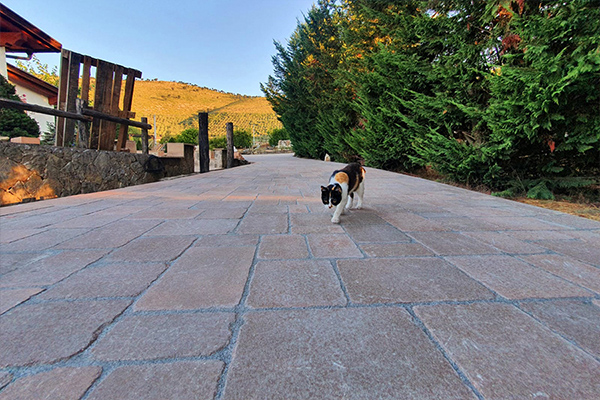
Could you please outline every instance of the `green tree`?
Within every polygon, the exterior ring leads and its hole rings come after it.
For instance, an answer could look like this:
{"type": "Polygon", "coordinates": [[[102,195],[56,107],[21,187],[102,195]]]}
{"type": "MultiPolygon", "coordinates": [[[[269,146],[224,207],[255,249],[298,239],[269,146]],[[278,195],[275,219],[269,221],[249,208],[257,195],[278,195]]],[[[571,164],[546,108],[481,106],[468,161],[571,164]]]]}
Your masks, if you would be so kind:
{"type": "Polygon", "coordinates": [[[276,41],[275,46],[278,54],[273,57],[274,76],[269,76],[267,84],[261,84],[261,88],[289,134],[297,155],[303,157],[322,158],[326,152],[324,130],[318,128],[319,119],[331,111],[331,103],[325,94],[334,90],[335,80],[331,71],[337,67],[339,57],[338,28],[333,17],[336,9],[334,0],[322,0],[306,14],[303,22],[299,23],[295,31],[285,47],[276,41]]]}
{"type": "Polygon", "coordinates": [[[499,2],[505,18],[501,27],[501,56],[490,77],[492,100],[484,117],[493,131],[489,145],[500,150],[495,156],[513,187],[516,182],[533,197],[550,197],[549,189],[581,185],[583,176],[595,181],[600,174],[600,25],[600,1],[574,0],[569,2],[548,1],[539,6],[525,1],[521,5],[499,2]]]}
{"type": "Polygon", "coordinates": [[[44,64],[34,55],[31,60],[25,61],[26,62],[17,60],[16,64],[18,68],[54,86],[59,87],[59,81],[58,70],[56,66],[51,69],[49,68],[48,64],[44,64]]]}
{"type": "Polygon", "coordinates": [[[237,149],[248,148],[252,146],[252,134],[249,130],[241,129],[235,129],[233,133],[233,137],[234,145],[237,149]]]}
{"type": "Polygon", "coordinates": [[[40,144],[45,145],[54,145],[55,143],[55,135],[56,131],[55,127],[55,123],[51,123],[47,122],[46,125],[46,131],[44,131],[41,135],[40,140],[40,144]]]}
{"type": "Polygon", "coordinates": [[[271,147],[276,147],[278,144],[280,140],[289,140],[289,135],[285,128],[281,128],[279,129],[274,129],[268,133],[269,137],[269,138],[268,142],[271,147]]]}
{"type": "MultiPolygon", "coordinates": [[[[10,138],[22,136],[29,137],[38,137],[40,133],[39,125],[35,120],[30,117],[23,111],[4,107],[0,107],[0,135],[10,137],[10,138]]],[[[8,82],[4,76],[0,75],[0,97],[16,101],[20,101],[20,99],[16,94],[15,87],[8,82]]]]}

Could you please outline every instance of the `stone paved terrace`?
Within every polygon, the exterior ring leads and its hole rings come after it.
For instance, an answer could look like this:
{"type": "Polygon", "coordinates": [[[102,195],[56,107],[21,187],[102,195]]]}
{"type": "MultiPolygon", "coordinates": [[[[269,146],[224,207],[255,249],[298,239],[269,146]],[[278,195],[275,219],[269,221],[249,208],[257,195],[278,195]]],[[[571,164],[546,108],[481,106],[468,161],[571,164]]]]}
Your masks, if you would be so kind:
{"type": "Polygon", "coordinates": [[[600,399],[600,223],[398,174],[367,168],[365,208],[343,216],[341,225],[333,225],[320,202],[320,186],[339,164],[297,159],[288,155],[250,156],[251,165],[111,191],[0,208],[1,269],[0,275],[0,399],[600,399]]]}

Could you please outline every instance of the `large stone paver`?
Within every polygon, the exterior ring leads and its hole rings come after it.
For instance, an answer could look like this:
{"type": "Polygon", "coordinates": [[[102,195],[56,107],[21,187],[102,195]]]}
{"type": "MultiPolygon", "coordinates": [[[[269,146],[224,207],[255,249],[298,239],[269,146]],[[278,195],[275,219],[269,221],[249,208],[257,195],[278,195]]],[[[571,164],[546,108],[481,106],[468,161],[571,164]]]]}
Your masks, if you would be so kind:
{"type": "Polygon", "coordinates": [[[99,301],[80,302],[73,304],[64,302],[56,303],[28,304],[13,309],[0,317],[0,367],[32,365],[38,363],[52,363],[72,356],[86,348],[97,336],[104,325],[110,322],[131,303],[126,300],[103,300],[99,301]]]}
{"type": "Polygon", "coordinates": [[[341,164],[295,158],[290,155],[248,156],[251,165],[115,190],[0,208],[0,399],[179,399],[325,398],[330,399],[518,399],[522,398],[597,399],[600,366],[600,223],[404,175],[367,168],[364,208],[343,214],[339,225],[330,223],[331,212],[321,204],[319,188],[341,164]]]}
{"type": "Polygon", "coordinates": [[[104,337],[100,339],[91,352],[94,358],[102,360],[135,360],[169,358],[192,357],[211,354],[225,346],[230,337],[229,325],[234,321],[234,313],[207,313],[200,314],[135,315],[127,317],[118,322],[104,337]]]}
{"type": "Polygon", "coordinates": [[[217,248],[208,248],[196,247],[186,252],[161,278],[158,282],[149,289],[134,306],[138,310],[175,310],[196,309],[214,307],[234,307],[241,298],[255,251],[253,247],[217,248]]]}
{"type": "Polygon", "coordinates": [[[163,263],[110,263],[96,267],[87,268],[72,275],[44,292],[37,298],[44,299],[62,299],[85,298],[116,297],[135,297],[144,290],[166,269],[167,265],[163,263]]]}
{"type": "Polygon", "coordinates": [[[248,305],[255,308],[284,307],[331,306],[346,305],[346,300],[334,271],[328,261],[298,260],[284,260],[282,261],[262,261],[257,264],[251,285],[248,300],[248,305]]]}
{"type": "Polygon", "coordinates": [[[127,400],[150,399],[160,400],[165,399],[179,400],[196,399],[212,399],[217,389],[218,378],[223,369],[223,363],[219,361],[206,361],[204,362],[182,362],[166,364],[142,365],[123,366],[116,369],[93,389],[88,399],[93,400],[107,400],[112,399],[127,400]]]}
{"type": "Polygon", "coordinates": [[[56,368],[48,372],[44,372],[19,379],[12,383],[4,390],[0,394],[0,400],[31,399],[47,399],[78,400],[89,388],[100,375],[103,370],[99,367],[85,367],[79,368],[68,367],[64,368],[56,368]]]}
{"type": "Polygon", "coordinates": [[[432,399],[471,399],[476,398],[469,388],[465,386],[451,366],[420,329],[412,323],[409,314],[401,309],[356,308],[350,309],[290,311],[276,313],[268,312],[259,312],[246,315],[225,390],[225,399],[278,398],[311,399],[370,399],[375,397],[385,399],[409,398],[432,399]]]}
{"type": "Polygon", "coordinates": [[[600,397],[600,364],[589,355],[572,345],[513,306],[502,304],[473,304],[460,305],[419,306],[414,310],[440,344],[457,363],[470,380],[486,399],[525,398],[596,399],[600,397]]]}
{"type": "Polygon", "coordinates": [[[352,302],[365,304],[384,303],[406,303],[450,300],[459,301],[494,298],[494,294],[478,282],[470,278],[448,263],[437,258],[400,258],[392,259],[343,260],[338,262],[341,277],[345,284],[352,302]]]}

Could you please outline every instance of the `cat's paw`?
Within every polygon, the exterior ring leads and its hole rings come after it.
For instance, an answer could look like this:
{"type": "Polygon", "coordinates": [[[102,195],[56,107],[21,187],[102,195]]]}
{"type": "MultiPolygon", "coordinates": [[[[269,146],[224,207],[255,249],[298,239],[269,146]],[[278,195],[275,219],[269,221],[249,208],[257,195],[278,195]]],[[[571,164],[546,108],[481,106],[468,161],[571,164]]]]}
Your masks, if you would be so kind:
{"type": "Polygon", "coordinates": [[[339,224],[340,223],[340,219],[339,217],[335,218],[337,217],[333,217],[331,220],[331,222],[335,224],[339,224]]]}
{"type": "Polygon", "coordinates": [[[362,205],[355,205],[357,206],[353,207],[353,209],[358,210],[362,209],[362,205]]]}

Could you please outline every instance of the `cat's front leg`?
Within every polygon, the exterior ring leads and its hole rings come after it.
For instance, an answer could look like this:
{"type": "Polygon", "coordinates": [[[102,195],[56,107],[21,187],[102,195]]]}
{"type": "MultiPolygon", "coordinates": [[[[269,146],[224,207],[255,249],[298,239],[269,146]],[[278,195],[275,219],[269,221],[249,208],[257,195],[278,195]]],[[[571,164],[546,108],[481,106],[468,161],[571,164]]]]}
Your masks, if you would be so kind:
{"type": "Polygon", "coordinates": [[[344,207],[341,203],[337,205],[335,211],[331,220],[332,223],[339,224],[340,222],[340,214],[341,216],[343,209],[344,211],[344,207]]]}
{"type": "Polygon", "coordinates": [[[335,211],[331,220],[332,223],[338,224],[340,221],[340,216],[344,210],[346,205],[348,201],[348,196],[343,196],[341,201],[336,207],[335,211]]]}

